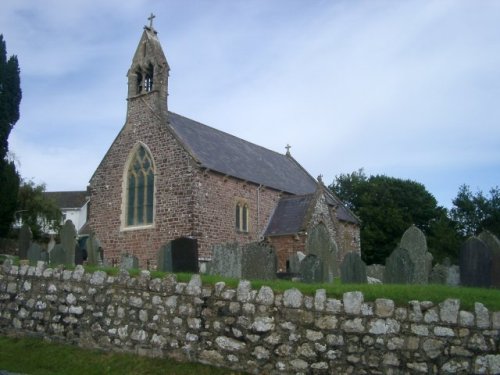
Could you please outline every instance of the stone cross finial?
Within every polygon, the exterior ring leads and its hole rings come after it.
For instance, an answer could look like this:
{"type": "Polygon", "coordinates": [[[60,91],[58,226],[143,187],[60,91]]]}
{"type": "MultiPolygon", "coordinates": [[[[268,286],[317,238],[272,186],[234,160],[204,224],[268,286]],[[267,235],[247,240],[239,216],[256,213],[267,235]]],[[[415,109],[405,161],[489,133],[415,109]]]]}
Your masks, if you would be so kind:
{"type": "Polygon", "coordinates": [[[153,19],[156,17],[152,12],[149,18],[148,16],[148,19],[150,22],[149,28],[152,29],[153,29],[153,19]]]}
{"type": "Polygon", "coordinates": [[[287,151],[286,150],[286,155],[288,156],[292,155],[290,153],[290,149],[291,147],[288,143],[286,147],[285,147],[287,151]]]}

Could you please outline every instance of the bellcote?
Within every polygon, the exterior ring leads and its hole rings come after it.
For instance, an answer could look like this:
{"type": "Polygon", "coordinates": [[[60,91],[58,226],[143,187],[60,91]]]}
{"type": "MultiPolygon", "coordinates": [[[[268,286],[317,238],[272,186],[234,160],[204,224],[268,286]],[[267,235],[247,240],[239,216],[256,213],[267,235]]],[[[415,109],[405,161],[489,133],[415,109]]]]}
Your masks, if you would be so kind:
{"type": "Polygon", "coordinates": [[[127,99],[129,103],[136,98],[147,95],[152,97],[147,99],[152,109],[167,114],[168,79],[170,68],[157,36],[157,32],[152,25],[152,17],[151,20],[150,26],[145,26],[144,30],[133,58],[131,66],[127,74],[128,80],[128,94],[127,99]]]}

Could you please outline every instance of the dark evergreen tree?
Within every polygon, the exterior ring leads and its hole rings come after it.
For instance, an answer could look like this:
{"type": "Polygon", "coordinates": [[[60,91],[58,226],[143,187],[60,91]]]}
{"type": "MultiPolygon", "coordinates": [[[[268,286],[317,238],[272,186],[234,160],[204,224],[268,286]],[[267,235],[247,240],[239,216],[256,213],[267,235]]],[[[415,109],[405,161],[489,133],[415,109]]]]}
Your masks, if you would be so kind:
{"type": "Polygon", "coordinates": [[[17,197],[20,180],[14,163],[7,160],[8,150],[8,138],[13,127],[19,118],[19,105],[21,100],[22,94],[20,86],[20,72],[17,57],[13,55],[7,59],[6,45],[2,35],[0,35],[0,175],[2,179],[0,183],[0,237],[5,237],[14,219],[14,214],[16,210],[17,197]]]}
{"type": "Polygon", "coordinates": [[[444,248],[439,238],[431,238],[434,234],[452,237],[456,232],[451,224],[447,219],[446,210],[437,206],[437,201],[426,189],[423,185],[415,181],[399,179],[381,175],[367,177],[361,169],[354,173],[337,176],[330,187],[334,193],[348,205],[361,220],[361,247],[363,260],[368,264],[378,263],[383,264],[385,260],[397,246],[402,235],[407,228],[414,224],[427,235],[430,252],[439,254],[438,259],[446,256],[453,256],[456,252],[454,243],[449,247],[444,248]]]}

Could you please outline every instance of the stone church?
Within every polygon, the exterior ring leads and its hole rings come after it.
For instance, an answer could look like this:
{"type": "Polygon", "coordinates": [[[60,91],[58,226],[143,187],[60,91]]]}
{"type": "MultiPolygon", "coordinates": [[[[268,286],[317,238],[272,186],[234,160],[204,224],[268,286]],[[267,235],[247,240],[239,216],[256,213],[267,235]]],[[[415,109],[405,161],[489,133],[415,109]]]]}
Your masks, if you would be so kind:
{"type": "Polygon", "coordinates": [[[324,186],[320,178],[316,180],[287,152],[283,154],[269,150],[170,111],[168,107],[168,81],[170,68],[152,24],[145,27],[128,73],[128,89],[126,122],[91,178],[88,189],[90,197],[88,226],[100,240],[107,262],[116,261],[125,253],[137,256],[141,267],[155,266],[159,249],[168,242],[180,239],[190,239],[189,243],[197,248],[200,263],[210,260],[213,246],[218,244],[266,241],[274,246],[277,252],[279,272],[287,272],[287,259],[298,250],[306,254],[315,250],[310,247],[312,233],[323,233],[331,240],[330,252],[338,263],[348,251],[360,252],[358,219],[324,186]]]}

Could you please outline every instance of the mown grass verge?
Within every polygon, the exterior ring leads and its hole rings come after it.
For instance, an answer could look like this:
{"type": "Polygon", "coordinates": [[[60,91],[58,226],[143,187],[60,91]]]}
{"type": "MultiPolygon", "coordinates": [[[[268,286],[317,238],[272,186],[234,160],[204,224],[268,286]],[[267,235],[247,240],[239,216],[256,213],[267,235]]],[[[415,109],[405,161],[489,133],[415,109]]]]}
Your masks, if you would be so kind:
{"type": "Polygon", "coordinates": [[[50,343],[34,338],[16,338],[0,336],[0,370],[4,370],[33,375],[72,375],[133,374],[146,374],[153,375],[158,374],[192,375],[219,375],[240,374],[230,370],[198,364],[177,362],[170,359],[150,358],[131,354],[103,352],[83,349],[65,344],[50,343]]]}

